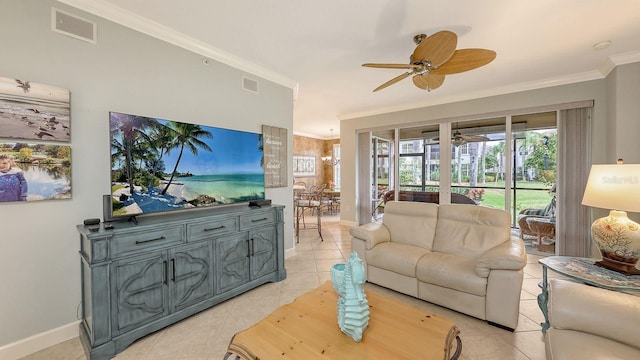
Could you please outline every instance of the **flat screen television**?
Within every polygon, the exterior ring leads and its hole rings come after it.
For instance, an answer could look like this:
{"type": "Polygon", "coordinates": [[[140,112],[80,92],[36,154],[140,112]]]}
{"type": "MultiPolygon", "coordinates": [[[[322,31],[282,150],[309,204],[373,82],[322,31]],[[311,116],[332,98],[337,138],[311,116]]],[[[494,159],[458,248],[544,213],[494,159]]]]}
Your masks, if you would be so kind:
{"type": "Polygon", "coordinates": [[[111,219],[131,218],[138,215],[188,209],[228,205],[264,199],[265,194],[262,134],[220,128],[115,112],[109,112],[111,156],[111,219]]]}

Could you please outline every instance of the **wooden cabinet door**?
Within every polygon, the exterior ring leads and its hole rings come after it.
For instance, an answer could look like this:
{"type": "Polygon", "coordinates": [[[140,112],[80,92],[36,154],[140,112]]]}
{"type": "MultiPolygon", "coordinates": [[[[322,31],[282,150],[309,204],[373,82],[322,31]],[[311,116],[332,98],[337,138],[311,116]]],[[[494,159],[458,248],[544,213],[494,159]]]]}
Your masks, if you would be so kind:
{"type": "Polygon", "coordinates": [[[216,294],[222,293],[248,282],[250,278],[249,267],[249,242],[248,231],[240,233],[222,237],[215,239],[215,254],[216,294]]]}
{"type": "Polygon", "coordinates": [[[169,265],[166,256],[166,252],[154,252],[149,254],[121,260],[115,263],[112,269],[113,303],[112,321],[114,325],[113,332],[119,334],[165,316],[169,313],[168,308],[168,296],[167,292],[168,272],[169,265]]]}
{"type": "Polygon", "coordinates": [[[209,274],[212,274],[211,249],[211,241],[204,241],[173,249],[169,252],[170,264],[170,272],[172,300],[172,309],[178,310],[204,300],[212,295],[212,282],[209,274]]]}
{"type": "Polygon", "coordinates": [[[251,280],[273,272],[277,269],[276,232],[275,227],[265,227],[260,229],[252,230],[250,233],[251,258],[251,280]]]}

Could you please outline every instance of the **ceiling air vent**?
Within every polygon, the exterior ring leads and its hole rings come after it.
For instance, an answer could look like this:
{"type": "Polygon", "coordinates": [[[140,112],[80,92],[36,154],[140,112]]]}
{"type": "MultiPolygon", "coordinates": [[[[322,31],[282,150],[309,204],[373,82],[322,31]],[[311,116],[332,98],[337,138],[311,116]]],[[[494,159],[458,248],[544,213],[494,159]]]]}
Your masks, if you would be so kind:
{"type": "Polygon", "coordinates": [[[243,76],[242,81],[242,85],[243,89],[251,92],[258,93],[258,81],[254,80],[244,77],[243,76]]]}
{"type": "Polygon", "coordinates": [[[51,23],[52,31],[73,37],[77,39],[96,44],[96,33],[97,27],[96,23],[90,21],[52,7],[51,18],[51,23]]]}

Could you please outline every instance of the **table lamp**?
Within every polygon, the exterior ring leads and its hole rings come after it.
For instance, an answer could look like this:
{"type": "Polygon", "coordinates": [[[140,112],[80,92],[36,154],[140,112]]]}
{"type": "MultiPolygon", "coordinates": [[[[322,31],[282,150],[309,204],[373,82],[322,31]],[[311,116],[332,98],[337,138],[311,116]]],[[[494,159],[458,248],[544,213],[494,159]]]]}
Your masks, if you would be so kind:
{"type": "Polygon", "coordinates": [[[618,164],[612,165],[592,165],[582,201],[583,205],[611,210],[608,216],[595,220],[591,228],[592,236],[602,255],[603,260],[595,264],[628,275],[640,273],[636,266],[640,257],[640,225],[627,217],[626,211],[635,212],[640,212],[640,164],[622,164],[620,160],[618,164]]]}

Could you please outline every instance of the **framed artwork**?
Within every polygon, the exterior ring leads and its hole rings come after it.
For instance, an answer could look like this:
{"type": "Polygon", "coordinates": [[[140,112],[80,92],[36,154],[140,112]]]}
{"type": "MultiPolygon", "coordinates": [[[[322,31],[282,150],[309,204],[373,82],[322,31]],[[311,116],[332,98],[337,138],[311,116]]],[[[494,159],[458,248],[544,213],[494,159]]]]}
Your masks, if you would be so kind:
{"type": "Polygon", "coordinates": [[[316,170],[315,172],[316,166],[316,160],[315,156],[299,156],[293,155],[293,175],[297,177],[308,177],[315,176],[316,170]]]}
{"type": "Polygon", "coordinates": [[[71,138],[70,125],[70,91],[58,87],[34,83],[27,80],[0,77],[0,138],[8,138],[63,142],[70,142],[71,138]]]}
{"type": "Polygon", "coordinates": [[[19,143],[8,143],[0,142],[0,202],[28,201],[70,199],[71,195],[71,147],[66,145],[31,144],[19,143]]]}

